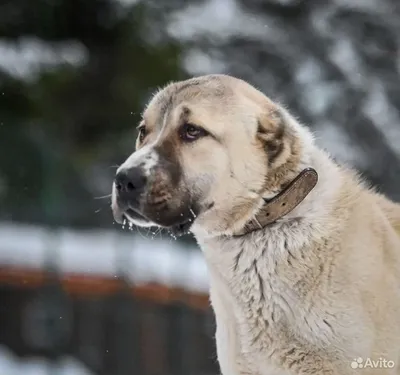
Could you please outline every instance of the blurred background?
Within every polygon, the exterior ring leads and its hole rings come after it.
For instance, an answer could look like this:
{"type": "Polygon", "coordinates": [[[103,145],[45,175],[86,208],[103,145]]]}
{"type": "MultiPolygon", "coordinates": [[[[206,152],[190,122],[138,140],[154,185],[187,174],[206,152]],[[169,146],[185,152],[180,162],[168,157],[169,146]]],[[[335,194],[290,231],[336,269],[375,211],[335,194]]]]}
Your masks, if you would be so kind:
{"type": "Polygon", "coordinates": [[[0,2],[0,375],[129,375],[218,375],[214,342],[214,319],[209,307],[207,272],[200,252],[191,236],[174,241],[166,233],[120,227],[113,222],[109,206],[111,183],[117,166],[133,151],[140,112],[154,90],[170,81],[207,73],[228,73],[247,80],[286,106],[315,132],[318,142],[339,161],[355,167],[376,187],[393,199],[400,200],[400,5],[397,0],[104,0],[12,0],[0,2]]]}

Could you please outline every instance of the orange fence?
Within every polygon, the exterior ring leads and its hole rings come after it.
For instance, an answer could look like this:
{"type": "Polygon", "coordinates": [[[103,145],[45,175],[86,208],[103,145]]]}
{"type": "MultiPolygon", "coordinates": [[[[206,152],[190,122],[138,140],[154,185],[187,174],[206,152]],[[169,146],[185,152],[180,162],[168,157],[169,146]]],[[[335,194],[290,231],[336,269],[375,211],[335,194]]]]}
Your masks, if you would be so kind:
{"type": "MultiPolygon", "coordinates": [[[[136,298],[145,299],[162,304],[170,304],[178,302],[186,304],[189,307],[206,311],[209,307],[209,299],[207,294],[190,292],[185,290],[152,283],[153,284],[131,285],[128,286],[132,293],[136,298]]],[[[70,273],[66,274],[57,274],[57,278],[66,292],[73,295],[105,295],[112,294],[120,290],[125,286],[123,280],[116,278],[109,278],[102,276],[74,274],[70,273]]],[[[0,283],[12,285],[27,288],[36,288],[45,284],[53,274],[44,271],[11,267],[0,267],[0,283]]]]}

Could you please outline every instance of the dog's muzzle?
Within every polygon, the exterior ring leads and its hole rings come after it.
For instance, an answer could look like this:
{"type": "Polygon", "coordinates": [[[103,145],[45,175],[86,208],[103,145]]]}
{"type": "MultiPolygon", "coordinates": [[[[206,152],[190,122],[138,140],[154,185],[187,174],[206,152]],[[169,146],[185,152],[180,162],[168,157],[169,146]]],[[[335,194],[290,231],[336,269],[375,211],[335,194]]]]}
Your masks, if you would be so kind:
{"type": "MultiPolygon", "coordinates": [[[[142,215],[139,214],[140,202],[142,197],[146,190],[148,179],[144,170],[140,167],[132,167],[128,168],[123,168],[118,171],[115,177],[114,181],[116,201],[119,211],[130,214],[136,218],[141,219],[142,215]]],[[[121,221],[120,215],[116,215],[115,218],[117,222],[121,221]]]]}
{"type": "Polygon", "coordinates": [[[122,224],[125,220],[139,226],[157,226],[165,228],[177,234],[187,233],[199,211],[188,190],[179,186],[180,181],[179,165],[159,155],[149,148],[145,154],[141,149],[133,154],[118,170],[114,180],[113,187],[112,208],[115,221],[122,224]]]}

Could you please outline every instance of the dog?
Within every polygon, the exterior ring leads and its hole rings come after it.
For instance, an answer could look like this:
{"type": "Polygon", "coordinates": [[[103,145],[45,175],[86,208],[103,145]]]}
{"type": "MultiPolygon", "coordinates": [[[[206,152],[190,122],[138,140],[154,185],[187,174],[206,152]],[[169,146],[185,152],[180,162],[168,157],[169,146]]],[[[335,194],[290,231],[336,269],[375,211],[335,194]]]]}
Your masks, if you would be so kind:
{"type": "Polygon", "coordinates": [[[215,313],[217,357],[223,375],[340,374],[400,374],[400,204],[393,202],[369,187],[355,171],[339,164],[325,151],[318,147],[311,132],[297,121],[284,107],[274,102],[257,89],[244,81],[227,75],[207,75],[169,84],[154,95],[145,109],[138,130],[136,149],[118,169],[113,183],[111,204],[115,220],[120,223],[125,219],[139,226],[160,226],[179,234],[192,232],[204,254],[209,272],[211,305],[215,313]]]}

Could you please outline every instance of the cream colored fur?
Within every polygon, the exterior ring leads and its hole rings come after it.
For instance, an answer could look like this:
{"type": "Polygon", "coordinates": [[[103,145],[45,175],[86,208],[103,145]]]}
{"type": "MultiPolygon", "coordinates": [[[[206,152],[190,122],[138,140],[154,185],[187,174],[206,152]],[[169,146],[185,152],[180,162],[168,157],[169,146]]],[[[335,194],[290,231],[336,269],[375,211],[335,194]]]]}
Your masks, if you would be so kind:
{"type": "Polygon", "coordinates": [[[351,362],[357,358],[393,361],[398,367],[400,356],[400,238],[395,232],[391,223],[399,222],[399,207],[363,188],[354,176],[338,167],[322,152],[316,148],[311,153],[311,165],[319,172],[320,182],[310,196],[282,222],[270,228],[254,233],[243,239],[225,238],[198,238],[206,257],[210,272],[210,294],[217,321],[216,336],[219,360],[223,374],[347,374],[360,372],[364,374],[399,373],[399,369],[351,369],[351,362]],[[238,266],[234,270],[235,258],[243,251],[238,266]],[[292,221],[289,217],[302,219],[292,221]],[[395,215],[389,216],[392,208],[395,215]]]}
{"type": "Polygon", "coordinates": [[[326,152],[317,147],[310,132],[293,118],[288,112],[242,81],[226,76],[198,77],[199,83],[175,99],[169,121],[157,130],[153,124],[163,99],[187,82],[172,84],[157,94],[147,108],[144,118],[154,135],[149,135],[148,145],[160,144],[162,138],[174,129],[179,108],[183,105],[191,107],[191,121],[213,131],[221,142],[204,139],[190,146],[175,145],[188,189],[195,189],[202,205],[212,201],[215,207],[199,214],[191,228],[204,253],[209,270],[211,303],[216,315],[217,356],[223,375],[338,374],[400,374],[400,234],[400,206],[366,187],[353,172],[334,163],[326,152]],[[271,197],[278,193],[281,184],[293,178],[305,167],[313,167],[319,173],[319,181],[316,187],[296,209],[273,225],[240,237],[230,236],[256,214],[262,205],[262,197],[271,197]],[[257,134],[262,126],[260,137],[277,139],[278,121],[284,124],[283,148],[277,159],[269,165],[257,134]],[[352,369],[351,362],[358,357],[379,361],[380,368],[352,369]],[[393,361],[395,368],[382,368],[383,361],[393,361]],[[221,91],[219,95],[210,94],[217,89],[221,91]]]}

